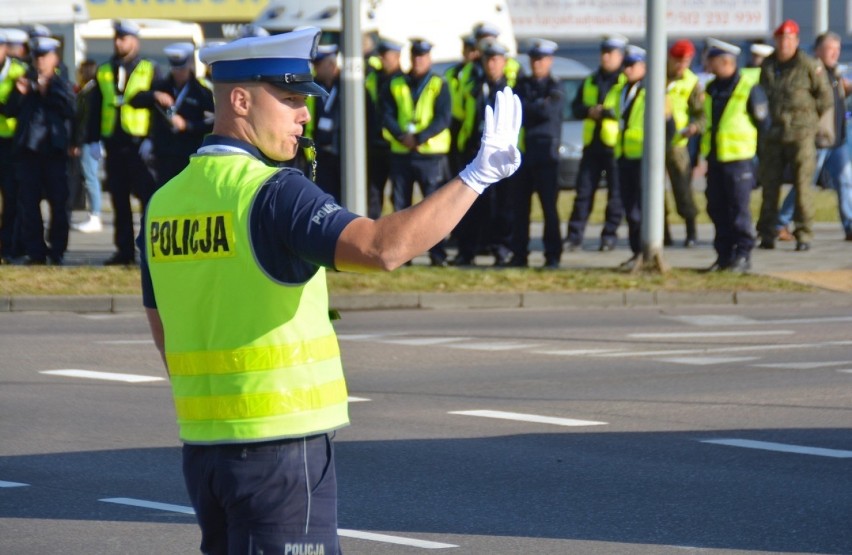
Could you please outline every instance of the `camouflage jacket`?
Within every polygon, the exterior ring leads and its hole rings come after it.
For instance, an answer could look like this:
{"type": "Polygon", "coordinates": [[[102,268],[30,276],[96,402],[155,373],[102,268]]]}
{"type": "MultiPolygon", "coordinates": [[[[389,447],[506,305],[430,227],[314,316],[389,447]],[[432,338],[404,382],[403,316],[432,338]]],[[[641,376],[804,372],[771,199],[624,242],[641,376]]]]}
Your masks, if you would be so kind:
{"type": "Polygon", "coordinates": [[[820,116],[832,108],[834,104],[832,92],[822,63],[798,50],[792,59],[783,63],[779,62],[774,54],[767,58],[761,66],[760,84],[766,93],[769,103],[772,125],[767,134],[768,139],[783,142],[796,142],[804,140],[814,140],[817,130],[820,116]]]}

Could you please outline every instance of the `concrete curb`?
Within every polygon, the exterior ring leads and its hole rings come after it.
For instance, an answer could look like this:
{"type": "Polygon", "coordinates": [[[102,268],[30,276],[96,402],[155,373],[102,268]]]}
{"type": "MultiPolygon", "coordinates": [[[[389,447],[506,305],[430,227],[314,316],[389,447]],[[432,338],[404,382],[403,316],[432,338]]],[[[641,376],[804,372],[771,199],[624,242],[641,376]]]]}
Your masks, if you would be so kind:
{"type": "MultiPolygon", "coordinates": [[[[593,308],[658,307],[720,305],[761,305],[782,303],[787,306],[815,305],[852,306],[852,294],[836,292],[794,293],[736,292],[613,291],[609,292],[584,292],[470,293],[397,293],[354,295],[330,295],[330,307],[343,311],[402,309],[448,310],[459,309],[554,309],[559,310],[593,308]]],[[[0,297],[0,312],[140,313],[145,311],[140,297],[135,295],[97,296],[22,296],[0,297]]]]}

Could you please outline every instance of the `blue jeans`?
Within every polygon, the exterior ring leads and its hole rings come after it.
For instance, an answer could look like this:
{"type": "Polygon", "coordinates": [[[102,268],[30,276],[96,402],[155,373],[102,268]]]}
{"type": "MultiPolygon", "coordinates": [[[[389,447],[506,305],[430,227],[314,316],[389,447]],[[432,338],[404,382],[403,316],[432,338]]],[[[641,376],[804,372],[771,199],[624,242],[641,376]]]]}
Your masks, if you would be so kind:
{"type": "MultiPolygon", "coordinates": [[[[852,161],[846,144],[830,149],[818,149],[817,155],[815,182],[821,171],[825,171],[831,187],[837,192],[838,198],[839,217],[845,233],[852,233],[852,161]]],[[[779,212],[778,227],[787,227],[793,218],[795,198],[795,190],[791,190],[785,198],[779,212]]]]}
{"type": "Polygon", "coordinates": [[[95,216],[99,216],[101,211],[101,183],[98,176],[99,164],[99,160],[92,157],[92,151],[96,143],[82,144],[80,159],[81,169],[89,204],[90,213],[95,216]]]}

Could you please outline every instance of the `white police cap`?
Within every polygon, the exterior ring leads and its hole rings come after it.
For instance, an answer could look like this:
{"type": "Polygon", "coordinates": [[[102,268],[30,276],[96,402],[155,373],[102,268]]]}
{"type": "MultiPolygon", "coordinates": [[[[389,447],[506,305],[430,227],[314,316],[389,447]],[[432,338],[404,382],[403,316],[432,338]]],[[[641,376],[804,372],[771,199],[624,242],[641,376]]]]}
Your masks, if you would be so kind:
{"type": "Polygon", "coordinates": [[[558,47],[556,42],[544,39],[533,39],[533,40],[527,52],[530,57],[536,57],[551,56],[554,54],[558,47]]]}
{"type": "Polygon", "coordinates": [[[113,28],[116,35],[121,36],[126,36],[128,35],[138,37],[141,29],[140,25],[133,20],[125,19],[119,19],[113,21],[113,28]]]}
{"type": "Polygon", "coordinates": [[[256,24],[249,23],[240,26],[237,34],[237,38],[256,37],[265,37],[270,35],[269,31],[261,26],[256,24]]]}
{"type": "Polygon", "coordinates": [[[631,65],[638,62],[645,62],[647,57],[647,53],[645,49],[634,45],[628,45],[626,48],[624,59],[623,61],[624,65],[631,65]]]}
{"type": "Polygon", "coordinates": [[[713,38],[709,38],[706,40],[707,52],[707,57],[710,58],[722,55],[727,55],[735,57],[741,53],[741,48],[735,45],[713,38]]]}
{"type": "Polygon", "coordinates": [[[316,50],[312,58],[312,62],[316,63],[321,61],[331,56],[336,56],[339,51],[338,45],[334,44],[323,44],[317,46],[316,50]]]}
{"type": "Polygon", "coordinates": [[[30,46],[32,53],[36,56],[40,56],[58,50],[61,44],[59,40],[51,37],[43,37],[39,36],[32,39],[30,46]]]}
{"type": "Polygon", "coordinates": [[[308,28],[298,31],[264,37],[247,37],[222,45],[206,47],[199,52],[200,59],[211,67],[211,78],[212,82],[264,82],[308,96],[327,96],[327,92],[313,81],[310,64],[316,52],[320,33],[318,28],[308,28]]]}
{"type": "Polygon", "coordinates": [[[759,56],[766,57],[770,56],[774,51],[774,47],[768,44],[760,43],[755,43],[750,46],[750,53],[759,56]]]}
{"type": "Polygon", "coordinates": [[[49,28],[42,24],[36,23],[29,27],[29,33],[30,38],[37,37],[47,37],[51,36],[51,32],[49,28]]]}
{"type": "Polygon", "coordinates": [[[486,37],[492,37],[497,38],[500,34],[500,30],[497,26],[492,23],[488,22],[482,22],[475,25],[472,32],[474,36],[478,39],[486,37]]]}
{"type": "Polygon", "coordinates": [[[190,42],[179,42],[168,45],[164,48],[164,52],[168,59],[169,63],[172,68],[181,68],[186,66],[191,63],[195,49],[194,44],[190,42]]]}
{"type": "Polygon", "coordinates": [[[481,40],[477,43],[477,48],[481,53],[484,58],[487,58],[495,56],[505,56],[508,52],[507,48],[501,44],[494,38],[489,37],[481,40]]]}
{"type": "Polygon", "coordinates": [[[5,42],[9,44],[24,45],[29,39],[29,35],[24,31],[19,29],[11,28],[7,28],[4,33],[5,37],[5,42]]]}
{"type": "Polygon", "coordinates": [[[626,37],[619,34],[610,34],[603,37],[600,46],[600,50],[624,50],[630,40],[626,37]]]}

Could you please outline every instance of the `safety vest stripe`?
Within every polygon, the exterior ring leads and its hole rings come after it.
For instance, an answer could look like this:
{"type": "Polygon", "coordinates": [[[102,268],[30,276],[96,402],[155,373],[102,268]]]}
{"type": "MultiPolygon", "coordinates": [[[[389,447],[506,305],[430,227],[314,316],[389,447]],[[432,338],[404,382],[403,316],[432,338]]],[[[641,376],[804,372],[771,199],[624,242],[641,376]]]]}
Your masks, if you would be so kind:
{"type": "Polygon", "coordinates": [[[223,395],[224,396],[174,397],[176,412],[179,421],[206,421],[211,420],[222,421],[264,418],[302,412],[309,412],[347,402],[348,396],[345,380],[341,378],[322,384],[312,384],[303,388],[247,394],[223,395]]]}
{"type": "Polygon", "coordinates": [[[340,354],[338,342],[333,334],[323,337],[276,346],[250,347],[233,350],[206,351],[187,353],[167,353],[167,361],[171,377],[228,374],[269,370],[290,366],[307,364],[317,361],[337,358],[340,354]]]}
{"type": "Polygon", "coordinates": [[[333,431],[348,424],[348,407],[346,402],[305,413],[295,413],[248,422],[234,421],[196,421],[178,420],[182,433],[181,438],[192,437],[191,443],[196,445],[238,443],[246,441],[267,441],[288,438],[296,438],[333,431]],[[205,437],[226,438],[208,442],[205,437]]]}

